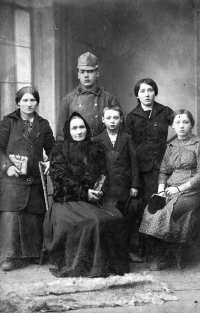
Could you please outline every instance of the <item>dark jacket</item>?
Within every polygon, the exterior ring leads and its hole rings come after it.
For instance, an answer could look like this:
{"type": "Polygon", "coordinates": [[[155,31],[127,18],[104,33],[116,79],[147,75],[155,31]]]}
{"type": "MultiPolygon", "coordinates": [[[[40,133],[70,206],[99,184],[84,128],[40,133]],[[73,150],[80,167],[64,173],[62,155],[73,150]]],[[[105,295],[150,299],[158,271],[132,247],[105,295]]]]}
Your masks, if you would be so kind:
{"type": "Polygon", "coordinates": [[[20,116],[20,108],[14,112],[4,117],[0,124],[0,211],[17,211],[23,209],[29,204],[29,209],[34,212],[38,212],[45,211],[44,200],[40,175],[39,171],[38,162],[43,160],[43,148],[48,156],[55,142],[49,122],[41,117],[35,112],[35,115],[32,130],[29,136],[27,137],[25,125],[20,116]],[[9,158],[10,154],[26,156],[28,157],[28,164],[27,175],[21,175],[18,177],[11,177],[7,176],[7,168],[13,164],[9,158]]]}
{"type": "Polygon", "coordinates": [[[147,116],[141,106],[139,106],[133,110],[127,115],[126,124],[126,131],[131,135],[133,140],[136,147],[136,152],[141,172],[149,172],[152,168],[159,169],[166,149],[166,144],[168,133],[168,128],[170,124],[170,119],[174,111],[170,108],[161,104],[155,102],[153,108],[150,118],[147,116]]]}
{"type": "Polygon", "coordinates": [[[116,142],[114,148],[108,135],[107,130],[104,130],[103,132],[94,138],[94,141],[98,141],[102,146],[104,150],[106,157],[106,161],[108,173],[108,180],[109,196],[113,199],[119,201],[125,201],[128,199],[130,192],[130,188],[140,188],[139,173],[139,168],[137,162],[134,145],[131,139],[131,136],[121,130],[119,131],[116,142]]]}
{"type": "MultiPolygon", "coordinates": [[[[67,149],[66,142],[56,144],[51,153],[50,160],[51,164],[50,171],[50,175],[52,179],[54,187],[54,193],[53,197],[55,202],[74,201],[82,200],[83,201],[88,201],[88,189],[94,189],[94,186],[97,180],[100,178],[101,174],[107,175],[106,164],[104,152],[101,146],[97,143],[92,142],[87,144],[84,148],[84,158],[76,164],[72,158],[71,158],[66,149],[67,149]]],[[[105,192],[104,190],[101,191],[105,192]]]]}
{"type": "Polygon", "coordinates": [[[120,107],[119,102],[115,96],[105,89],[96,85],[88,91],[84,89],[80,85],[67,94],[63,99],[60,110],[57,125],[57,139],[59,140],[63,139],[63,127],[65,122],[74,111],[80,113],[86,120],[90,127],[92,136],[98,135],[104,129],[104,125],[102,122],[102,112],[104,107],[109,106],[116,106],[120,107]]]}

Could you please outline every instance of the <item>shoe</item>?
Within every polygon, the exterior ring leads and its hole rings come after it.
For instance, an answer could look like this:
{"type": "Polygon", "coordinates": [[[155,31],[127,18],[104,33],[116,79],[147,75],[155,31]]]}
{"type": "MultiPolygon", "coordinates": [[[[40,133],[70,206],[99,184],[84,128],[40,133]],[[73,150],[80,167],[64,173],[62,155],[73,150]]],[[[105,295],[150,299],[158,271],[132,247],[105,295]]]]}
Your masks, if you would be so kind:
{"type": "Polygon", "coordinates": [[[29,263],[31,264],[35,264],[36,265],[40,264],[40,258],[38,257],[32,257],[30,258],[29,259],[29,263]]]}
{"type": "Polygon", "coordinates": [[[54,276],[59,278],[62,277],[67,277],[67,275],[65,276],[61,276],[61,271],[57,268],[49,268],[49,270],[53,276],[54,274],[54,276]]]}
{"type": "Polygon", "coordinates": [[[134,263],[143,263],[143,259],[139,256],[135,254],[131,253],[129,253],[129,260],[134,263]]]}
{"type": "Polygon", "coordinates": [[[184,268],[182,260],[182,246],[180,245],[177,249],[175,253],[176,264],[178,269],[180,270],[184,268]]]}
{"type": "Polygon", "coordinates": [[[9,260],[5,260],[2,265],[2,270],[5,271],[10,271],[14,269],[14,262],[13,261],[8,259],[9,260]]]}

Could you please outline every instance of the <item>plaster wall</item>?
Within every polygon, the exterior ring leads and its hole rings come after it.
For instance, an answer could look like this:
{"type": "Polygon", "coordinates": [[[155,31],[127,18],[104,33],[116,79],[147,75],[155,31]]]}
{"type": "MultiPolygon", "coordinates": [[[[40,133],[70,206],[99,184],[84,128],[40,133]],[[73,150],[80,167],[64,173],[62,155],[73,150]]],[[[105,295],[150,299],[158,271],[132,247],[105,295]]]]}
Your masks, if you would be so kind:
{"type": "Polygon", "coordinates": [[[38,108],[39,114],[40,114],[49,121],[52,128],[55,134],[56,125],[56,121],[55,90],[55,40],[54,27],[55,29],[53,6],[49,6],[44,8],[35,8],[33,11],[33,52],[33,83],[35,87],[39,90],[40,96],[40,104],[38,108]]]}
{"type": "Polygon", "coordinates": [[[155,100],[174,109],[183,108],[189,109],[194,115],[196,120],[195,130],[200,134],[198,101],[200,97],[198,85],[200,68],[199,56],[200,38],[200,15],[198,10],[200,9],[199,0],[80,0],[38,0],[34,1],[16,0],[7,0],[8,2],[26,7],[30,6],[33,10],[33,83],[40,92],[41,98],[40,114],[49,120],[54,131],[61,101],[64,95],[78,84],[77,73],[77,57],[87,51],[94,53],[99,58],[100,78],[100,84],[115,94],[119,98],[125,115],[133,109],[137,104],[133,89],[136,82],[141,78],[150,77],[155,80],[159,88],[159,94],[155,100]]]}
{"type": "Polygon", "coordinates": [[[66,47],[65,52],[67,56],[68,64],[63,62],[63,79],[67,82],[61,91],[61,96],[78,84],[76,67],[78,56],[87,51],[91,52],[98,56],[100,68],[100,83],[115,94],[120,100],[125,115],[137,105],[137,101],[134,95],[134,85],[140,78],[149,77],[155,80],[159,88],[159,94],[155,100],[174,109],[184,108],[189,110],[197,117],[195,82],[196,39],[195,30],[195,6],[193,1],[187,0],[116,0],[103,0],[99,1],[93,0],[56,1],[62,8],[62,12],[65,16],[64,20],[65,26],[62,31],[62,44],[66,47]]]}

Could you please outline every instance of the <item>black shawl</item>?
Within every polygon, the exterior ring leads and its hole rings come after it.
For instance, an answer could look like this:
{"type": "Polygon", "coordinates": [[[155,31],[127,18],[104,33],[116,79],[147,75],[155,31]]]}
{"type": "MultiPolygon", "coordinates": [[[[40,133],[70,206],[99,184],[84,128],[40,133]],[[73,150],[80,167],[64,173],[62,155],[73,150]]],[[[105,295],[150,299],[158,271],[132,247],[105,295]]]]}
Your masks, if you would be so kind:
{"type": "Polygon", "coordinates": [[[89,126],[79,113],[74,112],[66,122],[63,129],[65,141],[56,145],[52,150],[50,158],[51,164],[50,171],[50,175],[53,181],[54,187],[54,201],[62,202],[68,200],[82,200],[87,201],[88,193],[88,189],[93,189],[96,182],[102,174],[106,175],[107,172],[106,167],[106,162],[104,152],[99,143],[91,141],[90,130],[89,126]],[[70,123],[72,118],[77,115],[84,121],[87,131],[86,138],[80,142],[73,140],[70,133],[70,123]]]}

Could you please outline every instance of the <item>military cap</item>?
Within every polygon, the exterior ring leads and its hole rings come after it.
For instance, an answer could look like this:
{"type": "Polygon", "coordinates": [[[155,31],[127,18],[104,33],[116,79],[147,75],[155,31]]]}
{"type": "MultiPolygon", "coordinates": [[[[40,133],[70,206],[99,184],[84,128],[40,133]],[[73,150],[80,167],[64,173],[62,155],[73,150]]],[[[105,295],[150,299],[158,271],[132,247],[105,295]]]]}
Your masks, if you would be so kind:
{"type": "Polygon", "coordinates": [[[97,69],[98,67],[97,61],[97,57],[89,52],[85,53],[78,58],[78,63],[77,68],[86,67],[89,69],[97,69]]]}

